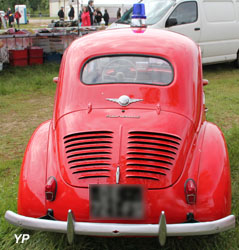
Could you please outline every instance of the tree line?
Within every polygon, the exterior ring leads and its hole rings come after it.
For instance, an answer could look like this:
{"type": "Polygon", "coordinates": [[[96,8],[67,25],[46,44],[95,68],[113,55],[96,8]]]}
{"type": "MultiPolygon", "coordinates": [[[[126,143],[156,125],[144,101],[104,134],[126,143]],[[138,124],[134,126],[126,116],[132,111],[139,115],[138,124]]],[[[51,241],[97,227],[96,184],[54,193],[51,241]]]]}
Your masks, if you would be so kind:
{"type": "Polygon", "coordinates": [[[7,0],[0,0],[0,10],[4,10],[6,12],[9,7],[14,11],[15,7],[15,5],[18,5],[23,4],[27,6],[27,13],[32,14],[39,14],[37,13],[48,14],[49,12],[49,0],[11,0],[5,1],[7,0]]]}

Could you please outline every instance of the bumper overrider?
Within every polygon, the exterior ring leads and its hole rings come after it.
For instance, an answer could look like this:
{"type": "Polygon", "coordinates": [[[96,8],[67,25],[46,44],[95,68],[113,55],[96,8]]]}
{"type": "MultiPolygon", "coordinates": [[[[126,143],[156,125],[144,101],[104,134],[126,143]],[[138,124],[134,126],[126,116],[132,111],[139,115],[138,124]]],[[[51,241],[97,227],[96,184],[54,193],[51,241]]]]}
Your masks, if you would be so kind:
{"type": "Polygon", "coordinates": [[[235,227],[235,215],[230,215],[218,220],[206,222],[191,223],[171,224],[166,224],[166,217],[164,211],[161,212],[159,224],[131,224],[109,223],[97,223],[79,222],[75,222],[73,212],[69,209],[67,221],[62,221],[42,219],[23,216],[8,210],[5,214],[5,219],[10,223],[16,226],[28,229],[35,230],[49,231],[62,233],[66,233],[69,243],[73,243],[74,235],[76,234],[80,235],[103,236],[157,236],[161,245],[165,244],[167,236],[184,236],[207,235],[222,232],[231,229],[235,227]]]}

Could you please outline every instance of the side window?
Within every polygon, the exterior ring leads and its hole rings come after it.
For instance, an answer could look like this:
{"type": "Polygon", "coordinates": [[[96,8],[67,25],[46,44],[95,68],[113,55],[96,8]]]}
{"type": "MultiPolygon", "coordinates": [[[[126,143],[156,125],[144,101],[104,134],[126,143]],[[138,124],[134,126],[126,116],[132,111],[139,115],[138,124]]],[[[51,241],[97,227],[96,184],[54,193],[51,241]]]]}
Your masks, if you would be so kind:
{"type": "Polygon", "coordinates": [[[166,23],[166,27],[168,27],[176,25],[186,24],[196,22],[198,17],[198,12],[197,3],[194,1],[190,2],[180,3],[169,17],[166,23]]]}

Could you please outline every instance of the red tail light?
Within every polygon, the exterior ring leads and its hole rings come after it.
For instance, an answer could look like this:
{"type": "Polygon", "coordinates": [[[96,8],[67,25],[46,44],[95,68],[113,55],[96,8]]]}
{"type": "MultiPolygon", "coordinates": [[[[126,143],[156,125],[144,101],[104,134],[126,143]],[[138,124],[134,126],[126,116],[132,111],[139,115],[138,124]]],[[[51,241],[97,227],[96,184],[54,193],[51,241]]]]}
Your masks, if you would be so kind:
{"type": "Polygon", "coordinates": [[[196,203],[196,194],[197,190],[195,181],[192,179],[187,179],[184,186],[185,194],[187,203],[192,205],[196,203]]]}
{"type": "Polygon", "coordinates": [[[54,201],[56,196],[57,186],[57,182],[55,178],[55,177],[52,176],[48,178],[45,188],[45,191],[46,199],[50,201],[54,201]]]}

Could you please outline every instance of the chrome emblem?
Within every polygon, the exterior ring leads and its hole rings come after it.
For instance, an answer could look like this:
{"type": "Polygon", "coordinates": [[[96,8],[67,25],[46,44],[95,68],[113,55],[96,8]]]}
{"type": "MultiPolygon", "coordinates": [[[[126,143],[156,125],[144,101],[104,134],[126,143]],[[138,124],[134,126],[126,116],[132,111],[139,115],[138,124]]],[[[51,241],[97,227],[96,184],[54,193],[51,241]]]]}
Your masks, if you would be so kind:
{"type": "Polygon", "coordinates": [[[119,99],[113,98],[106,98],[106,100],[110,101],[115,102],[122,106],[126,106],[132,103],[140,101],[143,101],[143,99],[132,99],[129,97],[125,95],[123,95],[118,98],[119,99]]]}

